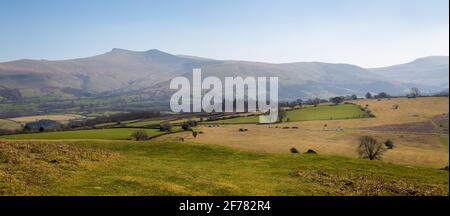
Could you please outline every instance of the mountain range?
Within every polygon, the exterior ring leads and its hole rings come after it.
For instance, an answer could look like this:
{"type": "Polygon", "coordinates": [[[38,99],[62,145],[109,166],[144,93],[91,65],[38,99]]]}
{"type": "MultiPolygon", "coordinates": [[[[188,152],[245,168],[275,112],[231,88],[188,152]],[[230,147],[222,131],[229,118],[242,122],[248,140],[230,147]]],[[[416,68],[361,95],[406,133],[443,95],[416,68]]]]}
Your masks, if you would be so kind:
{"type": "Polygon", "coordinates": [[[418,87],[422,92],[427,93],[439,92],[448,89],[449,83],[449,56],[434,56],[422,58],[409,63],[380,68],[364,68],[349,64],[336,64],[317,62],[302,62],[277,64],[257,62],[226,60],[220,60],[182,55],[174,55],[154,49],[141,52],[119,49],[114,49],[109,52],[92,57],[66,60],[20,60],[0,63],[0,101],[7,102],[37,100],[42,101],[71,100],[79,98],[102,97],[117,97],[126,95],[139,96],[143,100],[154,97],[163,100],[170,98],[169,83],[171,78],[178,76],[192,77],[192,68],[202,68],[203,76],[215,76],[222,78],[229,76],[279,76],[279,88],[280,99],[289,100],[301,98],[305,99],[314,97],[327,98],[334,96],[355,94],[362,97],[367,92],[377,93],[386,92],[392,95],[405,95],[410,87],[418,87]]]}

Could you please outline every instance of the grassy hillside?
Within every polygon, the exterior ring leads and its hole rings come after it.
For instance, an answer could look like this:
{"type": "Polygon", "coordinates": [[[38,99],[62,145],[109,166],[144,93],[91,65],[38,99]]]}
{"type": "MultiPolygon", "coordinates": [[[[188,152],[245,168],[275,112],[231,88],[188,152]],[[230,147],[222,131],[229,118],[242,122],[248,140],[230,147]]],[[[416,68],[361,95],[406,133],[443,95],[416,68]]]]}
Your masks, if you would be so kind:
{"type": "Polygon", "coordinates": [[[60,142],[44,141],[40,142],[18,141],[0,141],[0,194],[7,195],[448,195],[448,171],[387,164],[382,162],[317,155],[269,154],[246,152],[218,146],[171,142],[163,140],[143,142],[121,141],[102,141],[70,141],[60,142]]]}
{"type": "MultiPolygon", "coordinates": [[[[323,120],[343,119],[358,118],[363,118],[368,117],[368,114],[359,109],[359,107],[353,104],[342,104],[336,106],[326,105],[315,107],[307,107],[302,109],[298,109],[292,110],[287,111],[287,117],[290,121],[295,122],[300,121],[323,120]]],[[[259,116],[247,116],[245,117],[241,117],[229,119],[215,121],[212,123],[234,124],[255,123],[259,122],[259,116]]]]}
{"type": "MultiPolygon", "coordinates": [[[[0,139],[61,139],[94,139],[117,140],[124,140],[130,138],[130,134],[137,129],[127,128],[119,128],[115,129],[104,129],[88,130],[72,131],[50,132],[23,134],[0,136],[0,139]]],[[[147,134],[151,136],[156,135],[163,133],[157,129],[146,129],[147,134]]]]}

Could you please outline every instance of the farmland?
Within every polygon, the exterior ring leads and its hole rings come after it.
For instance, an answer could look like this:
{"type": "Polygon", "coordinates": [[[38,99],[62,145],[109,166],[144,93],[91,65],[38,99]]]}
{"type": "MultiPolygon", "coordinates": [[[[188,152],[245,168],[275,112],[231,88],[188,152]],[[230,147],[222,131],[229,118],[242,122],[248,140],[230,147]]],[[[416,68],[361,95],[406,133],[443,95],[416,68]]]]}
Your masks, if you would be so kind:
{"type": "Polygon", "coordinates": [[[192,142],[215,144],[253,151],[275,153],[288,153],[290,148],[294,147],[303,151],[313,149],[322,154],[352,157],[358,157],[355,147],[358,143],[358,137],[365,135],[371,135],[382,141],[389,139],[393,140],[398,146],[394,149],[387,152],[383,158],[385,162],[441,168],[448,165],[448,149],[442,143],[448,140],[448,133],[443,133],[439,128],[435,128],[436,132],[429,133],[419,132],[397,131],[393,130],[387,131],[371,130],[370,127],[381,127],[385,125],[428,122],[433,120],[436,115],[441,115],[448,112],[448,98],[421,98],[413,99],[400,98],[388,100],[360,100],[354,102],[365,107],[367,103],[369,108],[376,117],[372,118],[342,119],[293,122],[288,122],[272,125],[265,125],[247,124],[243,125],[235,124],[230,125],[226,124],[219,127],[211,127],[203,126],[199,128],[205,133],[192,142]],[[392,109],[393,104],[399,104],[399,109],[392,109]],[[246,128],[247,132],[240,132],[239,128],[246,128]]]}
{"type": "Polygon", "coordinates": [[[17,122],[7,119],[0,119],[0,130],[10,130],[12,131],[21,129],[21,124],[17,122]]]}
{"type": "MultiPolygon", "coordinates": [[[[385,100],[358,100],[348,104],[334,106],[324,105],[287,111],[290,121],[267,125],[257,125],[257,115],[223,120],[229,122],[204,122],[193,129],[199,133],[196,138],[191,131],[180,132],[180,126],[172,127],[177,133],[164,135],[145,141],[130,141],[130,135],[137,128],[112,128],[72,131],[47,132],[0,136],[0,194],[5,195],[448,195],[448,171],[440,170],[448,164],[448,98],[429,98],[412,99],[400,98],[385,100]],[[380,161],[371,161],[358,158],[356,150],[359,136],[370,135],[381,142],[388,139],[393,141],[395,148],[386,151],[380,161]],[[375,116],[370,118],[357,105],[368,108],[375,116]],[[293,154],[289,151],[294,146],[301,154],[293,154]],[[318,154],[302,154],[310,149],[318,154]]],[[[172,117],[165,119],[143,119],[121,122],[127,126],[143,127],[163,121],[182,122],[190,118],[176,119],[172,117]]],[[[157,129],[144,129],[149,136],[165,134],[157,129]]],[[[118,125],[114,121],[104,126],[118,125]]]]}
{"type": "Polygon", "coordinates": [[[73,114],[62,114],[58,115],[41,115],[29,116],[13,118],[9,119],[16,122],[25,123],[41,120],[51,120],[64,122],[65,121],[84,118],[84,116],[73,114]]]}
{"type": "MultiPolygon", "coordinates": [[[[344,119],[357,118],[364,118],[368,117],[368,114],[361,110],[358,106],[351,104],[334,105],[324,105],[316,107],[308,107],[300,109],[288,110],[286,119],[293,122],[301,121],[322,120],[344,119]]],[[[257,123],[259,122],[259,116],[246,116],[244,117],[240,117],[214,121],[211,123],[232,124],[257,123]]]]}

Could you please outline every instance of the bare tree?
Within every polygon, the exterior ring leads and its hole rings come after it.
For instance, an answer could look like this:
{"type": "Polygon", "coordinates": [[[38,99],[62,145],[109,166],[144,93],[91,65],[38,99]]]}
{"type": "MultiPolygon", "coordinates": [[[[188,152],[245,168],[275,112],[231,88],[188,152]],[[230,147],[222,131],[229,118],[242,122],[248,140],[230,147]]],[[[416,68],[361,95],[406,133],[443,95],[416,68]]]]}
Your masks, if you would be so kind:
{"type": "Polygon", "coordinates": [[[415,87],[414,87],[410,89],[410,97],[415,98],[419,96],[420,96],[421,93],[419,89],[415,87]]]}
{"type": "Polygon", "coordinates": [[[288,116],[288,115],[286,111],[287,110],[281,109],[279,109],[278,112],[278,121],[280,122],[284,121],[282,120],[288,116]]]}
{"type": "Polygon", "coordinates": [[[381,159],[382,154],[386,151],[386,148],[385,148],[383,143],[379,142],[374,138],[370,136],[364,136],[360,138],[360,143],[358,149],[358,153],[361,158],[365,158],[370,160],[374,160],[381,159]]]}
{"type": "Polygon", "coordinates": [[[148,136],[146,132],[147,131],[141,130],[137,130],[135,131],[131,134],[131,138],[134,140],[139,141],[143,141],[147,139],[148,137],[148,136]]]}

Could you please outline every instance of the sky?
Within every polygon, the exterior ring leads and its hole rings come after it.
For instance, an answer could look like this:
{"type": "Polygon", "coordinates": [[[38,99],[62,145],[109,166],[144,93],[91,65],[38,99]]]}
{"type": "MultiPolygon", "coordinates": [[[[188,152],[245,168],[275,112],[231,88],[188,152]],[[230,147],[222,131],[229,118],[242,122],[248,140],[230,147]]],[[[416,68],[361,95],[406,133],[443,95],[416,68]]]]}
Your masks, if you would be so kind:
{"type": "Polygon", "coordinates": [[[0,62],[21,59],[48,59],[53,60],[86,57],[108,52],[113,48],[120,48],[139,51],[157,49],[174,54],[192,55],[218,59],[258,61],[276,63],[307,61],[316,61],[336,63],[350,63],[365,67],[379,67],[408,62],[421,57],[433,55],[449,55],[449,0],[443,0],[193,0],[41,0],[37,1],[21,0],[0,0],[0,62]]]}

